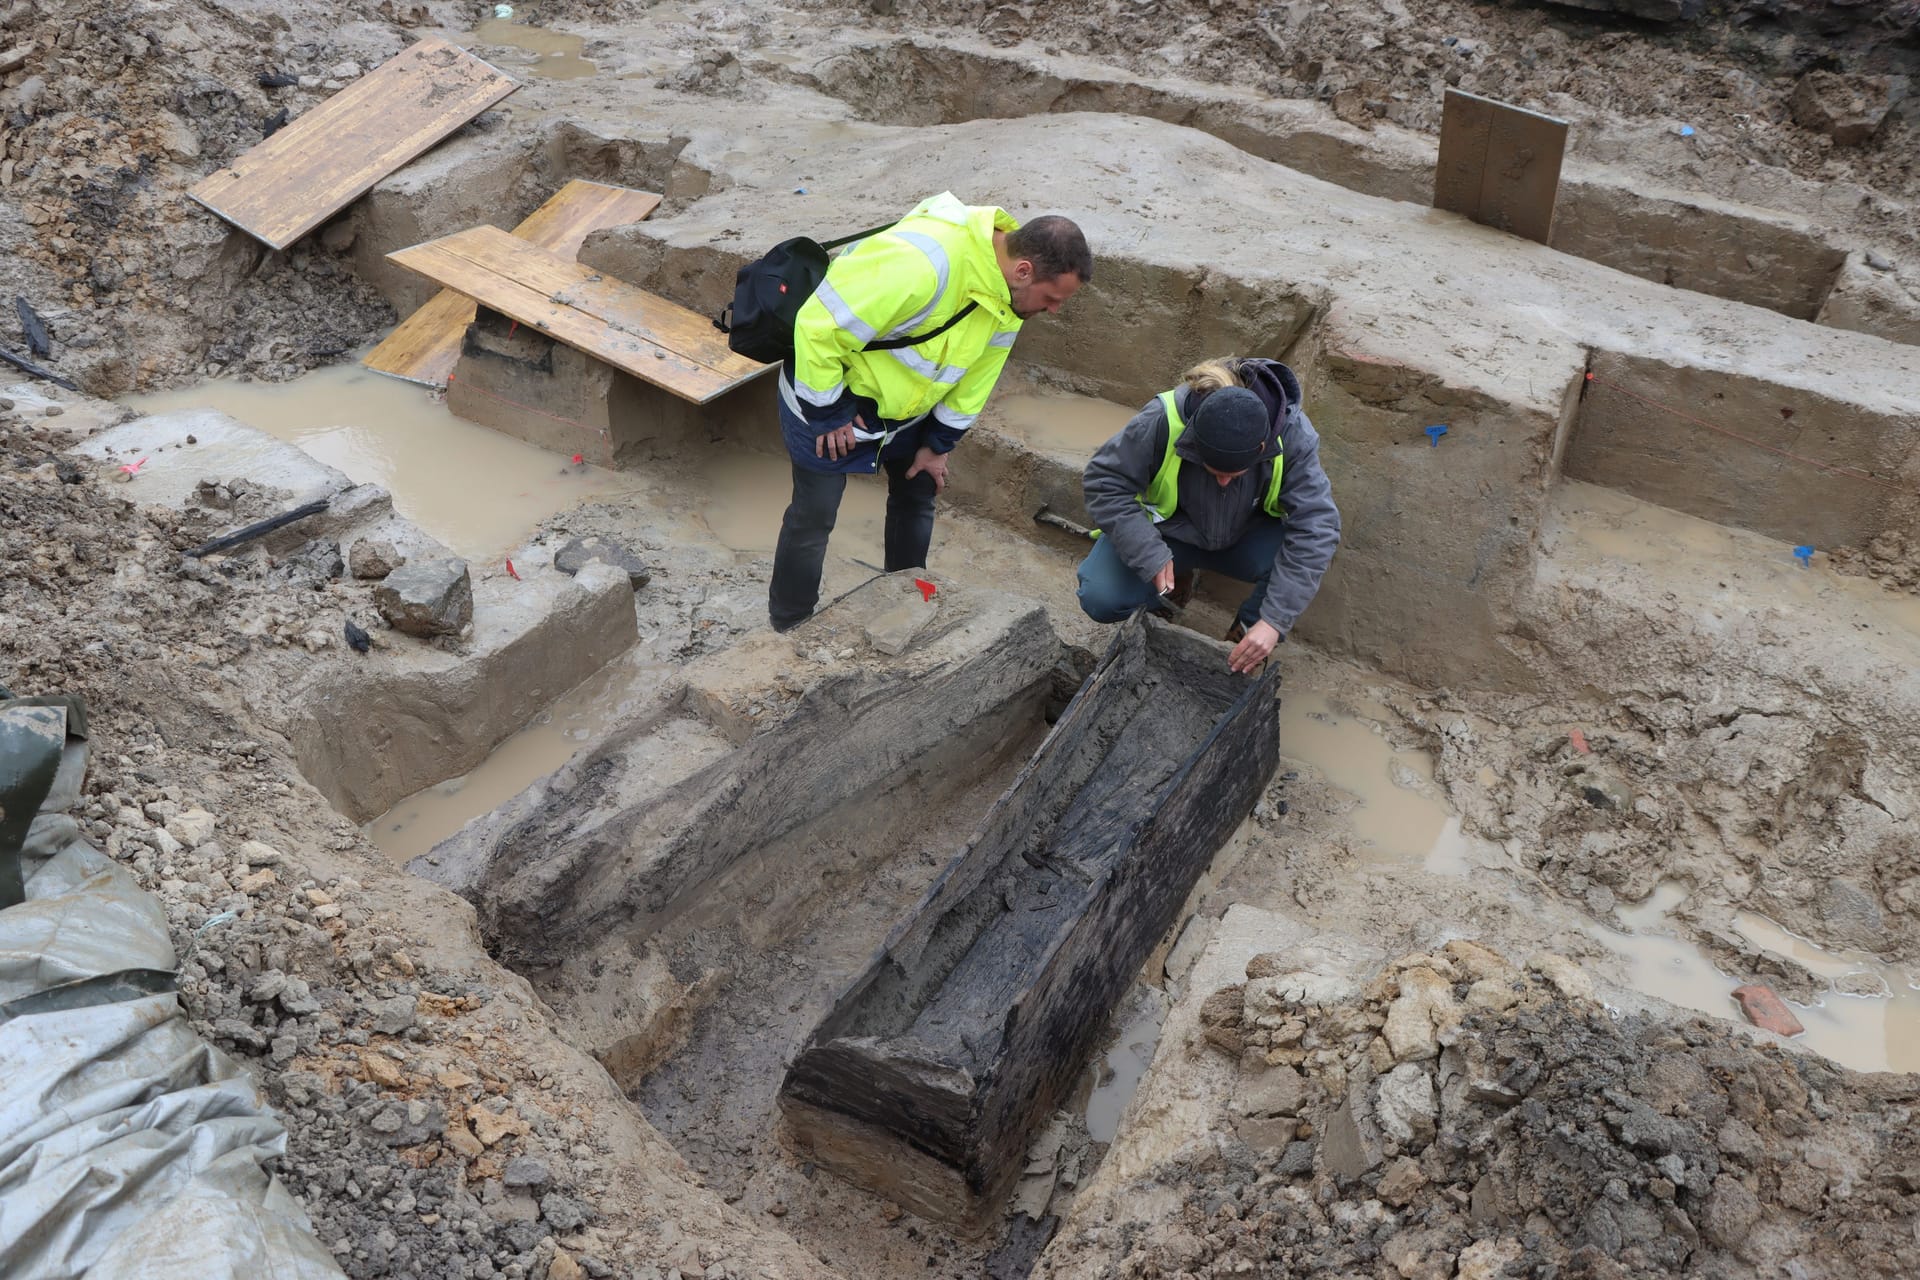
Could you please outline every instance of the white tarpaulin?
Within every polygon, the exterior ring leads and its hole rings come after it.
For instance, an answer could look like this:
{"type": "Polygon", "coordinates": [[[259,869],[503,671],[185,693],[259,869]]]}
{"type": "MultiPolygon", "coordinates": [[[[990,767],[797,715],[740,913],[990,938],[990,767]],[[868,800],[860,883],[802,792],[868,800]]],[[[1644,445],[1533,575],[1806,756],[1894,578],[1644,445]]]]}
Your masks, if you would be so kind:
{"type": "Polygon", "coordinates": [[[264,1166],[285,1150],[286,1133],[245,1069],[195,1036],[173,992],[174,955],[162,910],[129,873],[87,843],[73,819],[57,812],[77,801],[85,747],[69,730],[80,709],[0,700],[0,893],[25,899],[0,910],[0,1275],[9,1280],[338,1280],[341,1272],[315,1239],[302,1208],[264,1166]]]}

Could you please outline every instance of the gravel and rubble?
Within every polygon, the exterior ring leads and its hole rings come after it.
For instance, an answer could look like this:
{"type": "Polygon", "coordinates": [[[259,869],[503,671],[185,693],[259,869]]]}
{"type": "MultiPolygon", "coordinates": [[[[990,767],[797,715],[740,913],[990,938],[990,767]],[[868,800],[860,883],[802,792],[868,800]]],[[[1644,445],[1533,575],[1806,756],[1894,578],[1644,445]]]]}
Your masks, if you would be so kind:
{"type": "Polygon", "coordinates": [[[1257,955],[1242,982],[1204,994],[1192,1044],[1162,1047],[1162,1055],[1222,1056],[1237,1067],[1215,1140],[1183,1150],[1071,1219],[1035,1274],[1044,1277],[1377,1276],[1421,1280],[1518,1276],[1612,1280],[1674,1276],[1895,1277],[1920,1267],[1912,1224],[1920,1213],[1920,1141],[1911,1124],[1920,1077],[1859,1076],[1700,1017],[1678,1021],[1608,1008],[1578,965],[1546,953],[1518,962],[1459,938],[1434,951],[1398,958],[1357,992],[1288,951],[1257,955]]]}

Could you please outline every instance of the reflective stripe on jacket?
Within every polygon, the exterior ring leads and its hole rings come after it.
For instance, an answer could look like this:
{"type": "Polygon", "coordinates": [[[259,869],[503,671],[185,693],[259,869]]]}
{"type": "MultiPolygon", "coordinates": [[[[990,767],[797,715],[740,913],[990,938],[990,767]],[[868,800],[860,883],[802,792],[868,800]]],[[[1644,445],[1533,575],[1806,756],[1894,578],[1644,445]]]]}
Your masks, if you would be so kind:
{"type": "MultiPolygon", "coordinates": [[[[851,421],[854,396],[873,400],[883,418],[904,422],[931,413],[940,431],[929,446],[945,453],[982,412],[1021,327],[994,249],[993,232],[1014,230],[1019,223],[998,207],[967,207],[949,192],[925,200],[892,228],[867,238],[834,260],[822,284],[800,310],[796,324],[792,389],[820,433],[851,421]],[[931,331],[971,302],[977,307],[951,328],[922,344],[883,351],[862,351],[867,342],[931,331]]],[[[864,440],[879,439],[878,432],[856,432],[864,440]]]]}
{"type": "MultiPolygon", "coordinates": [[[[1178,504],[1178,480],[1181,461],[1175,447],[1186,426],[1172,389],[1157,397],[1165,408],[1168,433],[1164,456],[1160,466],[1144,492],[1138,494],[1138,500],[1152,515],[1157,524],[1175,515],[1178,504]]],[[[1267,515],[1284,519],[1286,512],[1280,501],[1284,463],[1284,452],[1274,455],[1270,481],[1265,491],[1262,506],[1267,515]]]]}

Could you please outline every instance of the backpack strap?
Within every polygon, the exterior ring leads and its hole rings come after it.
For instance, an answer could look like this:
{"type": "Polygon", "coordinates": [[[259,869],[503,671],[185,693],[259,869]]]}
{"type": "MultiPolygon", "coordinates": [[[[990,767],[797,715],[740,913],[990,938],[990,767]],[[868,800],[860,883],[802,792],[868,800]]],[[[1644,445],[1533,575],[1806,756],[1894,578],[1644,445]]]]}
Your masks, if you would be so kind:
{"type": "Polygon", "coordinates": [[[821,243],[821,248],[831,250],[872,236],[891,229],[898,223],[890,223],[821,243]]]}
{"type": "Polygon", "coordinates": [[[867,351],[879,351],[900,349],[926,342],[946,331],[977,308],[977,301],[969,300],[966,305],[947,320],[927,333],[898,338],[872,341],[861,349],[867,351]]]}

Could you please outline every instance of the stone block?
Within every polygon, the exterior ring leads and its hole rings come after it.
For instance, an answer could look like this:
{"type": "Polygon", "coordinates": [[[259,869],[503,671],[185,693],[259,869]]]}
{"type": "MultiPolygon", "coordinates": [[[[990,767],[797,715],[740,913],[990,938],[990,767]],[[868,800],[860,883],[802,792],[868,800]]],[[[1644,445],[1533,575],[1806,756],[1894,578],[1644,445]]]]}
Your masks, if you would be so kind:
{"type": "Polygon", "coordinates": [[[397,630],[420,637],[458,634],[471,623],[473,612],[472,585],[466,561],[452,558],[405,565],[389,574],[375,591],[375,601],[383,617],[397,630]]]}

